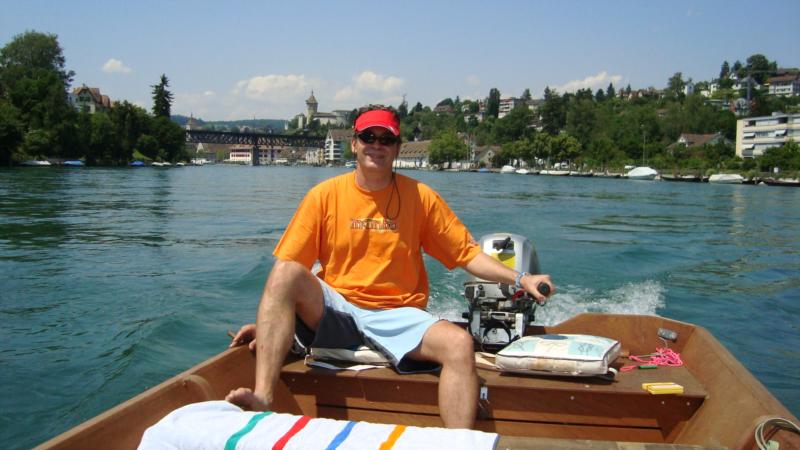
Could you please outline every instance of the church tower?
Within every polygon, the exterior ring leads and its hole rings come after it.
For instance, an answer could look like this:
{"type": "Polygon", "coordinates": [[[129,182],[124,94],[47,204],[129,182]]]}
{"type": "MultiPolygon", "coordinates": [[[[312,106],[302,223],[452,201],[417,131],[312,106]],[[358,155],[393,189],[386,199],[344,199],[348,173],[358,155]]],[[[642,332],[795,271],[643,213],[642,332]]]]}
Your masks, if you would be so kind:
{"type": "Polygon", "coordinates": [[[309,123],[313,120],[313,116],[317,114],[318,110],[318,103],[316,99],[313,94],[313,89],[310,96],[306,101],[307,109],[307,120],[309,123]]]}

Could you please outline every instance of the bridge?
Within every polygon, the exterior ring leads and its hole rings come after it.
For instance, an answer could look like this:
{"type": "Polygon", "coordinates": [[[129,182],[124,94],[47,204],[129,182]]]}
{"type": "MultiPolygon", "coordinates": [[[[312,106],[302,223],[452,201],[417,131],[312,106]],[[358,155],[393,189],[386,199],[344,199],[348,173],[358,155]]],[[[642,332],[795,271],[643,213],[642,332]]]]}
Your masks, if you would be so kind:
{"type": "Polygon", "coordinates": [[[186,143],[203,143],[224,144],[249,145],[252,147],[251,154],[252,165],[259,165],[258,148],[263,147],[271,148],[280,147],[311,148],[324,148],[325,138],[319,137],[296,135],[286,135],[263,133],[244,133],[198,130],[186,130],[186,143]]]}

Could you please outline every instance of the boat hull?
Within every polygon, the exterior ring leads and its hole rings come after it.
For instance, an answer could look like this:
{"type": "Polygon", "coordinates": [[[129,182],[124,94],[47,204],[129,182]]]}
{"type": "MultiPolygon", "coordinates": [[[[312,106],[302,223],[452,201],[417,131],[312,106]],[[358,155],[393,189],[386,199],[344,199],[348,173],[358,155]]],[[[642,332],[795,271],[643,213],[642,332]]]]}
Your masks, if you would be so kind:
{"type": "MultiPolygon", "coordinates": [[[[763,416],[778,416],[797,421],[713,336],[701,327],[653,316],[583,314],[553,327],[529,327],[529,333],[582,333],[609,337],[620,341],[626,354],[646,354],[664,345],[656,333],[660,327],[678,332],[678,340],[669,346],[682,355],[685,366],[619,373],[615,382],[599,379],[520,376],[479,368],[479,377],[489,393],[475,428],[500,433],[502,448],[625,448],[624,442],[658,443],[663,449],[695,444],[707,448],[754,449],[753,431],[763,416]],[[655,396],[641,390],[641,382],[672,381],[684,385],[684,394],[655,396]],[[584,439],[621,443],[615,447],[586,447],[584,439]]],[[[319,417],[421,426],[442,426],[436,401],[439,376],[431,374],[400,375],[389,369],[377,369],[360,372],[338,371],[310,368],[297,358],[288,358],[283,369],[274,404],[275,411],[319,417]]],[[[103,448],[108,441],[118,443],[117,448],[135,448],[144,430],[178,407],[194,402],[222,399],[230,389],[254,384],[254,356],[244,347],[230,349],[42,445],[40,449],[69,448],[103,448]]],[[[781,448],[800,445],[797,435],[780,432],[772,437],[785,443],[781,448]]]]}

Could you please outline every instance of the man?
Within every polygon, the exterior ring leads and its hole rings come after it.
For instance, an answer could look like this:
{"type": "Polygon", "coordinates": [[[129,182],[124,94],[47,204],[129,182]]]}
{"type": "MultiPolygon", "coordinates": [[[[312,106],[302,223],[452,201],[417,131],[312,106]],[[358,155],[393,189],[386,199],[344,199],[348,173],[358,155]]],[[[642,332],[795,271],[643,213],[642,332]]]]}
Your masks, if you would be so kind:
{"type": "Polygon", "coordinates": [[[349,348],[365,343],[385,354],[400,373],[441,368],[438,395],[440,413],[445,426],[453,428],[471,428],[476,416],[478,389],[472,337],[461,327],[432,316],[424,310],[428,296],[428,281],[422,258],[422,249],[450,269],[461,267],[480,278],[519,286],[540,301],[546,300],[536,289],[542,282],[555,292],[549,276],[518,273],[483,253],[468,231],[437,193],[425,185],[392,170],[401,145],[399,121],[394,110],[381,107],[366,107],[356,119],[351,146],[357,160],[356,171],[324,181],[310,190],[301,203],[274,252],[277,259],[267,280],[257,313],[257,324],[243,326],[231,344],[242,344],[255,338],[256,362],[255,389],[239,388],[230,392],[225,399],[245,409],[265,410],[270,408],[284,359],[292,344],[295,333],[305,346],[349,348]],[[323,268],[317,276],[311,273],[310,268],[317,259],[323,268]]]}

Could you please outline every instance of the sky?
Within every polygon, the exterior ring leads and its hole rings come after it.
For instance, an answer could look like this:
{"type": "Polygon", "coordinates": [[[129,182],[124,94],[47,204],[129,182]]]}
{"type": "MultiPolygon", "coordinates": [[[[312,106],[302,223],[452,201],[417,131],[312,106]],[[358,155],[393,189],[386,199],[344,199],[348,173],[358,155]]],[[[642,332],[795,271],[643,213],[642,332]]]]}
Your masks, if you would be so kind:
{"type": "Polygon", "coordinates": [[[444,98],[476,99],[486,97],[492,87],[500,90],[502,97],[520,96],[527,87],[535,98],[541,98],[546,86],[564,93],[587,87],[595,91],[612,83],[617,88],[664,88],[671,76],[680,71],[685,80],[703,81],[717,77],[723,62],[744,61],[759,52],[782,67],[800,67],[800,0],[731,1],[532,1],[299,1],[96,1],[0,0],[0,47],[27,30],[56,34],[66,57],[66,67],[76,73],[72,85],[96,87],[115,101],[127,100],[150,110],[152,88],[165,73],[173,96],[172,114],[192,115],[204,120],[289,119],[305,111],[305,101],[313,91],[320,111],[349,110],[371,103],[399,106],[404,96],[411,107],[418,102],[431,108],[444,98]]]}

